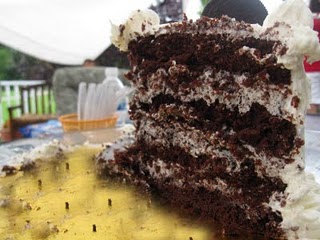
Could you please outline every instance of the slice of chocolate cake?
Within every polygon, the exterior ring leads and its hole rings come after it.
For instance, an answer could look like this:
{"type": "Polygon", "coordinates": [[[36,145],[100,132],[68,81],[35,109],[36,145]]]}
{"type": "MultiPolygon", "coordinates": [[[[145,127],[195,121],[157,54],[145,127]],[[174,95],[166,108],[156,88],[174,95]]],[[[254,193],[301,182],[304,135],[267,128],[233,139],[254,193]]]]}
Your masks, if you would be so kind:
{"type": "Polygon", "coordinates": [[[302,0],[288,0],[273,14],[266,19],[263,26],[247,24],[225,16],[219,19],[202,18],[194,22],[186,19],[179,23],[160,25],[158,16],[150,10],[135,12],[126,23],[114,28],[113,43],[123,51],[128,51],[132,68],[127,76],[136,89],[130,105],[130,115],[136,129],[134,143],[124,149],[115,151],[114,158],[108,149],[98,157],[101,174],[121,177],[131,182],[142,185],[180,211],[209,222],[213,221],[219,224],[223,233],[229,234],[261,236],[267,239],[320,239],[319,188],[311,177],[304,172],[304,139],[303,132],[304,116],[308,105],[309,85],[302,64],[305,55],[312,61],[320,58],[320,50],[317,35],[312,29],[312,18],[309,10],[302,0]]]}

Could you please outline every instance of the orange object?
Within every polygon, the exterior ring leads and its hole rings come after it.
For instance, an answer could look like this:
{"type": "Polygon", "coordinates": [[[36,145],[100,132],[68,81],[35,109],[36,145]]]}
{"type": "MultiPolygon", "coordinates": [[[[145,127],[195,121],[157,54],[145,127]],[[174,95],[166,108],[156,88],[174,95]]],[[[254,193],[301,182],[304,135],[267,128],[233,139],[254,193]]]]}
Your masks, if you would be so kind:
{"type": "Polygon", "coordinates": [[[87,120],[78,120],[78,118],[77,114],[69,114],[59,117],[59,120],[61,123],[64,131],[67,132],[73,131],[88,130],[103,128],[107,128],[114,127],[116,124],[118,117],[119,116],[115,115],[103,119],[87,120]]]}

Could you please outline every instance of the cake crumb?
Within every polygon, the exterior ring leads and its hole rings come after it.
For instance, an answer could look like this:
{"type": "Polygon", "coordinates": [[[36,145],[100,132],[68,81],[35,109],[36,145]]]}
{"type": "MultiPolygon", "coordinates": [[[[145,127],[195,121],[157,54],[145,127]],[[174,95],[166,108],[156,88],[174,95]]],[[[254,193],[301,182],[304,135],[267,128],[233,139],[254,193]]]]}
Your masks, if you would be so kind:
{"type": "Polygon", "coordinates": [[[97,229],[95,224],[93,224],[92,227],[93,228],[93,232],[97,232],[97,229]]]}

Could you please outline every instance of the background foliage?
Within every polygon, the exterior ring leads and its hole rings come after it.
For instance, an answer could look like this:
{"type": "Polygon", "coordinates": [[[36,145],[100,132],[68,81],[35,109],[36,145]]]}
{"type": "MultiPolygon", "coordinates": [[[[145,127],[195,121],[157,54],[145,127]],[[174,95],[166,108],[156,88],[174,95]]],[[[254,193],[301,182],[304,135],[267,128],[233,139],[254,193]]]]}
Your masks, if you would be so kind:
{"type": "Polygon", "coordinates": [[[43,61],[17,51],[5,46],[0,45],[0,80],[17,80],[21,79],[30,80],[46,80],[50,81],[54,71],[59,65],[54,64],[43,61]]]}
{"type": "Polygon", "coordinates": [[[14,59],[15,51],[4,46],[0,45],[0,80],[16,79],[21,77],[20,76],[19,73],[16,71],[14,61],[15,63],[14,59]]]}

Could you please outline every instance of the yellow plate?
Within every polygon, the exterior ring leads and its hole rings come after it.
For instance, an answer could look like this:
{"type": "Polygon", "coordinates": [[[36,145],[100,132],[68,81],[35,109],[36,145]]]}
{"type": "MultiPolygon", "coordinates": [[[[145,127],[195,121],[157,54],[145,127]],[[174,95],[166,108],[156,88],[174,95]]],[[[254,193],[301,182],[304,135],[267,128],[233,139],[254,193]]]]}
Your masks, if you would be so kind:
{"type": "Polygon", "coordinates": [[[2,206],[0,210],[0,239],[82,239],[135,240],[147,239],[158,240],[179,239],[187,240],[191,239],[198,240],[212,239],[212,235],[202,226],[192,224],[189,220],[183,219],[153,203],[150,204],[149,199],[138,194],[131,188],[116,184],[106,180],[97,179],[94,170],[93,156],[99,152],[100,148],[82,147],[72,153],[68,154],[65,160],[38,161],[39,167],[29,172],[8,176],[0,179],[0,199],[2,206]]]}

